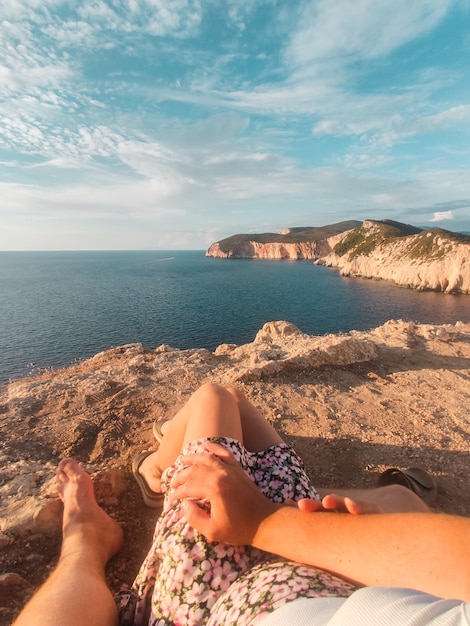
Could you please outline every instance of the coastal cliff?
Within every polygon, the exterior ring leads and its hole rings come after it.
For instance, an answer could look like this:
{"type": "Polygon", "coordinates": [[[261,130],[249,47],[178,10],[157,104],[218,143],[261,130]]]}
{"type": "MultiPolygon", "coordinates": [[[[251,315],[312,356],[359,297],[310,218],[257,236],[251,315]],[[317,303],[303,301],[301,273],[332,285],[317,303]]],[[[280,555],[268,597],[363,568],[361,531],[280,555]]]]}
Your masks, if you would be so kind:
{"type": "Polygon", "coordinates": [[[280,242],[275,242],[263,243],[255,241],[246,241],[239,244],[232,250],[224,251],[219,243],[212,244],[205,255],[218,258],[238,258],[292,260],[311,260],[329,254],[332,250],[325,241],[319,242],[288,243],[280,242]]]}
{"type": "Polygon", "coordinates": [[[338,269],[343,276],[374,278],[392,282],[400,286],[422,290],[431,290],[449,293],[470,293],[470,236],[439,229],[423,230],[414,226],[388,220],[382,221],[366,220],[362,222],[344,222],[316,229],[287,229],[276,234],[252,235],[237,235],[212,244],[205,256],[230,259],[236,258],[287,260],[311,260],[316,264],[338,269]]]}
{"type": "Polygon", "coordinates": [[[470,237],[441,229],[433,229],[406,236],[397,236],[393,229],[383,223],[367,220],[359,229],[343,234],[333,247],[331,252],[325,256],[316,260],[316,264],[339,269],[342,275],[387,280],[400,286],[413,288],[421,291],[428,290],[440,291],[446,293],[470,293],[470,237]]]}
{"type": "Polygon", "coordinates": [[[346,221],[323,227],[305,228],[300,227],[283,229],[277,233],[251,234],[241,234],[233,236],[212,244],[206,252],[206,256],[219,258],[287,260],[311,260],[328,255],[336,244],[341,235],[361,225],[359,221],[346,221]]]}

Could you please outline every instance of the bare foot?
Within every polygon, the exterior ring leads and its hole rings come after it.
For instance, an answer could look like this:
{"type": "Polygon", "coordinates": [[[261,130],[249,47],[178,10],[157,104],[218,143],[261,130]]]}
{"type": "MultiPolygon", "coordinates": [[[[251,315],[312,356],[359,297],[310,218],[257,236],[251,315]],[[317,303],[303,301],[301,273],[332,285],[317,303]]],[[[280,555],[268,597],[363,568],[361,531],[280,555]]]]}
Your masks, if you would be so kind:
{"type": "Polygon", "coordinates": [[[156,452],[146,457],[139,466],[139,473],[145,480],[149,488],[156,493],[161,493],[161,479],[162,471],[158,465],[157,457],[157,452],[156,452]]]}
{"type": "Polygon", "coordinates": [[[71,459],[64,459],[59,464],[56,474],[56,481],[59,495],[64,505],[63,520],[63,540],[62,555],[86,551],[91,552],[103,566],[121,547],[123,535],[120,525],[108,515],[96,502],[92,480],[90,476],[78,463],[71,459]]]}

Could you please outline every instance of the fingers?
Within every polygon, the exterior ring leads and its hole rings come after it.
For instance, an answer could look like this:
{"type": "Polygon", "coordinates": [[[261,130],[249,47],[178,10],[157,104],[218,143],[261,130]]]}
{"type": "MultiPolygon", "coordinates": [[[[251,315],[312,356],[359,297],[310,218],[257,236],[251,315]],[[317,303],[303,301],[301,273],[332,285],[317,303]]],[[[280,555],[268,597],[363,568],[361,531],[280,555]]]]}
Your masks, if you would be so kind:
{"type": "Polygon", "coordinates": [[[238,463],[229,450],[228,450],[223,446],[210,441],[207,441],[205,445],[208,452],[215,455],[221,460],[225,463],[232,465],[238,465],[238,463]]]}
{"type": "Polygon", "coordinates": [[[210,496],[213,490],[212,486],[215,481],[216,477],[210,467],[205,465],[191,465],[177,472],[174,476],[171,482],[172,491],[171,489],[170,500],[175,500],[187,498],[193,498],[202,499],[210,496]]]}
{"type": "Polygon", "coordinates": [[[319,512],[324,510],[322,503],[322,501],[318,500],[314,500],[309,498],[305,498],[299,500],[296,504],[299,510],[303,512],[307,512],[310,513],[315,512],[319,512]]]}
{"type": "Polygon", "coordinates": [[[185,467],[193,465],[204,465],[210,467],[220,466],[221,462],[230,465],[238,465],[238,463],[230,452],[223,446],[210,441],[206,441],[205,445],[207,452],[201,452],[184,456],[182,462],[185,467]]]}
{"type": "Polygon", "coordinates": [[[205,535],[210,540],[208,536],[210,532],[210,513],[206,510],[200,507],[197,502],[190,500],[184,500],[182,505],[184,516],[191,527],[196,528],[205,535]]]}
{"type": "Polygon", "coordinates": [[[182,460],[183,468],[175,473],[172,481],[173,495],[170,497],[174,500],[187,497],[202,498],[207,496],[211,489],[221,477],[226,477],[226,465],[232,466],[233,470],[238,470],[244,474],[239,464],[230,452],[224,446],[208,441],[205,444],[207,451],[185,456],[182,460]]]}
{"type": "Polygon", "coordinates": [[[353,514],[359,514],[364,513],[359,503],[355,501],[348,497],[342,496],[335,494],[330,494],[325,496],[322,501],[323,509],[329,511],[334,511],[353,514]]]}
{"type": "Polygon", "coordinates": [[[359,515],[364,513],[368,511],[364,510],[364,505],[361,506],[361,503],[355,501],[348,497],[344,497],[344,504],[346,509],[348,513],[355,515],[359,515]]]}
{"type": "Polygon", "coordinates": [[[341,496],[334,494],[329,494],[323,498],[322,503],[324,510],[348,513],[354,515],[373,514],[382,513],[381,509],[378,504],[372,501],[354,500],[347,496],[341,496]]]}
{"type": "Polygon", "coordinates": [[[345,504],[345,497],[334,494],[330,494],[323,497],[322,504],[324,509],[330,511],[337,511],[348,512],[345,504]]]}

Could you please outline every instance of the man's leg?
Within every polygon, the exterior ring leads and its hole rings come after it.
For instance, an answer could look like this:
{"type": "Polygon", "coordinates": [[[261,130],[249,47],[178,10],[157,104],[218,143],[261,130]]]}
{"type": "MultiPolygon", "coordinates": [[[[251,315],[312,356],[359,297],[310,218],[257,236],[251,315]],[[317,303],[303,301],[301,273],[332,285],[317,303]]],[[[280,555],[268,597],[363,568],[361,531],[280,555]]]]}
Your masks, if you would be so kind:
{"type": "Polygon", "coordinates": [[[120,548],[122,541],[122,531],[118,523],[111,518],[100,508],[95,499],[91,477],[73,460],[65,458],[59,465],[57,471],[57,482],[59,494],[64,504],[63,523],[63,541],[59,562],[50,577],[33,597],[16,620],[13,626],[84,626],[111,626],[117,624],[117,611],[113,597],[107,586],[105,576],[105,564],[120,548]]]}

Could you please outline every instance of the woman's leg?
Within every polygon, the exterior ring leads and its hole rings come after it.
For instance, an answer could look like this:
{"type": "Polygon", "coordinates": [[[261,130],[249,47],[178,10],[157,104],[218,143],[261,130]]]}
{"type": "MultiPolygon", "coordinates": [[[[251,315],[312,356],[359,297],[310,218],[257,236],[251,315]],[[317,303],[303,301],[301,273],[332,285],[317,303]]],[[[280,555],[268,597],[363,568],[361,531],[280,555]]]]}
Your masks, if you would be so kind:
{"type": "Polygon", "coordinates": [[[284,441],[270,423],[265,419],[261,413],[246,397],[242,391],[232,387],[226,389],[232,396],[237,403],[241,421],[243,441],[242,441],[246,449],[251,452],[260,452],[267,449],[272,446],[284,443],[284,441]]]}
{"type": "Polygon", "coordinates": [[[161,490],[160,482],[162,471],[171,466],[186,445],[192,441],[205,437],[229,437],[243,442],[243,436],[238,405],[233,395],[226,389],[219,385],[209,383],[204,385],[194,392],[184,406],[174,417],[165,424],[165,433],[162,441],[157,451],[145,459],[140,466],[139,471],[153,491],[157,492],[161,490]]]}
{"type": "Polygon", "coordinates": [[[106,584],[105,573],[105,564],[120,548],[122,541],[122,532],[120,526],[99,507],[95,499],[91,478],[76,462],[66,458],[59,465],[57,472],[57,481],[59,494],[64,504],[63,523],[63,540],[60,558],[57,566],[47,581],[32,598],[15,622],[14,626],[80,626],[114,626],[117,622],[117,612],[114,599],[106,584]]]}
{"type": "MultiPolygon", "coordinates": [[[[209,383],[198,389],[173,419],[165,424],[163,440],[158,451],[148,457],[142,464],[142,474],[152,490],[160,491],[162,478],[164,493],[171,495],[173,475],[184,466],[184,454],[207,452],[204,439],[212,438],[232,453],[257,486],[277,501],[297,497],[315,497],[304,471],[301,462],[290,447],[283,444],[282,440],[261,415],[240,392],[209,383]],[[248,452],[242,443],[246,436],[252,450],[248,452]]],[[[189,525],[185,518],[182,503],[166,497],[162,514],[156,524],[153,544],[135,581],[133,589],[138,599],[135,613],[138,621],[142,617],[145,623],[148,610],[152,613],[151,621],[199,625],[207,622],[212,605],[240,574],[272,557],[248,546],[230,546],[209,542],[189,525]]]]}

